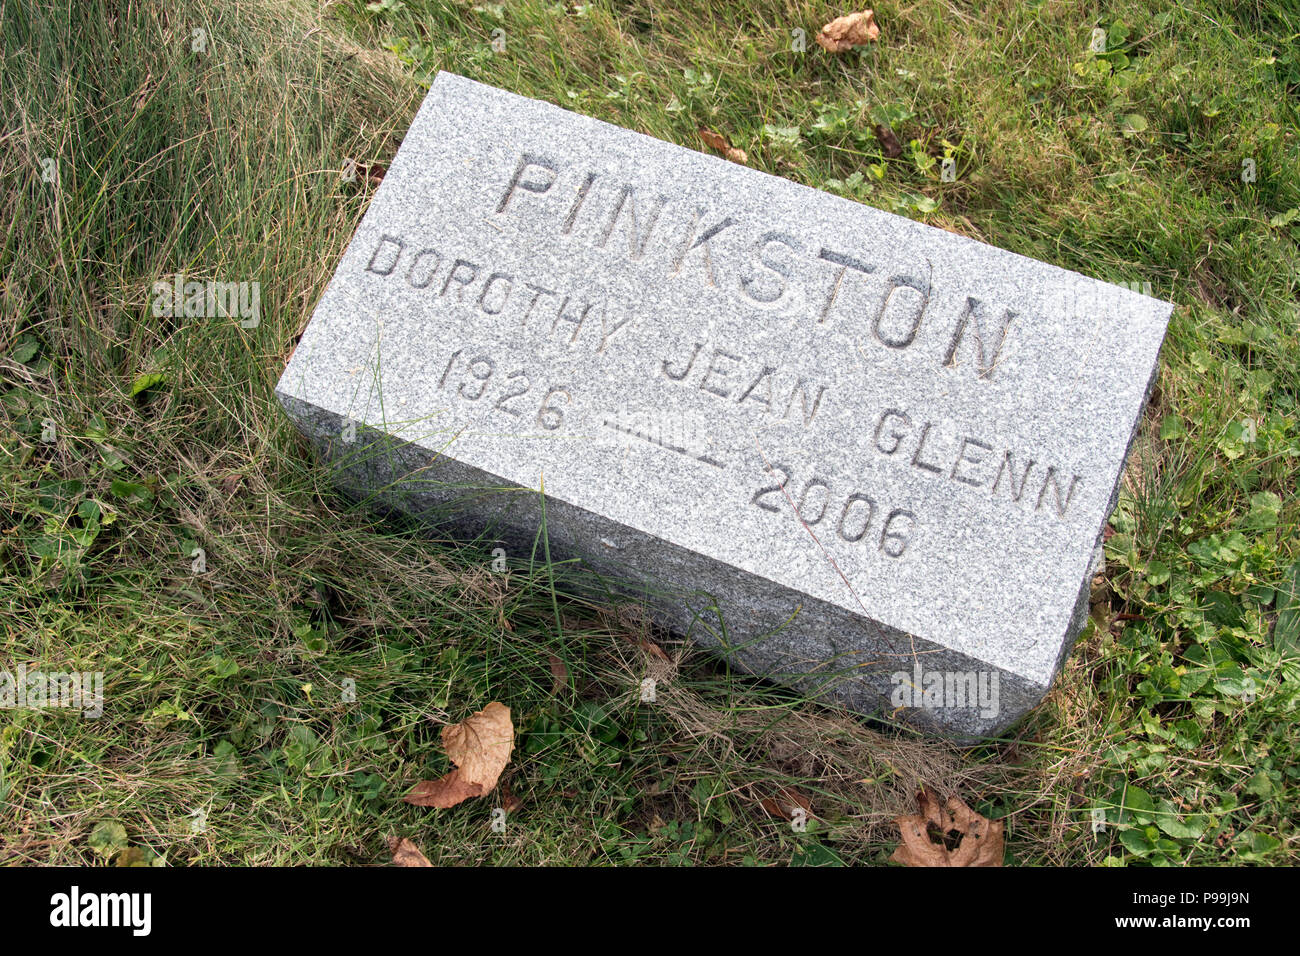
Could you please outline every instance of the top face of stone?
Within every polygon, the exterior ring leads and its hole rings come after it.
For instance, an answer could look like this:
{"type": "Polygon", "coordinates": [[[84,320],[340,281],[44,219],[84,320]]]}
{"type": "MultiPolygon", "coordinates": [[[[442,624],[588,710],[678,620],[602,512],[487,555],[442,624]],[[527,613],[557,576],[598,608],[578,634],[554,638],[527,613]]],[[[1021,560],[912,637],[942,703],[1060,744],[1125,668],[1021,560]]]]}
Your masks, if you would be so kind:
{"type": "Polygon", "coordinates": [[[516,482],[690,549],[1044,683],[1051,678],[1156,362],[1172,305],[704,154],[442,72],[421,107],[281,379],[279,391],[516,482]]]}

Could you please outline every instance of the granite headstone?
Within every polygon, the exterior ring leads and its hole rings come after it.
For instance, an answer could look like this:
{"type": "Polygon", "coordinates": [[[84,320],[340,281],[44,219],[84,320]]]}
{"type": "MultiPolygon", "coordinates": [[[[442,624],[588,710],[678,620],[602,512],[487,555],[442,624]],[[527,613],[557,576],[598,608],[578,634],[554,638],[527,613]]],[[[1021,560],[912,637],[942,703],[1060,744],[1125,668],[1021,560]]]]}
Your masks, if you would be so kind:
{"type": "Polygon", "coordinates": [[[1103,531],[1153,378],[1172,305],[982,243],[448,73],[438,74],[278,384],[277,397],[337,470],[339,484],[373,502],[506,543],[512,557],[530,557],[542,526],[552,559],[571,558],[645,601],[656,621],[716,649],[739,667],[866,713],[883,712],[965,738],[1004,729],[1042,698],[1084,622],[1103,531]]]}

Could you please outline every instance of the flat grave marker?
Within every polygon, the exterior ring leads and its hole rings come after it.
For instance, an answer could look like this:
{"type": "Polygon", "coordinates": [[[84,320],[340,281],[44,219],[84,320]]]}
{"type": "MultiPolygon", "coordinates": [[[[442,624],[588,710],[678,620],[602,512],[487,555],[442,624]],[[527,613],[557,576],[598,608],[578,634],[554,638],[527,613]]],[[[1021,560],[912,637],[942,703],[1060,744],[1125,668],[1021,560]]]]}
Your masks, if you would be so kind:
{"type": "Polygon", "coordinates": [[[976,736],[1004,728],[1042,698],[1083,623],[1105,524],[1154,374],[1171,304],[706,155],[446,73],[439,73],[276,387],[282,405],[336,467],[341,486],[416,515],[455,514],[455,523],[528,547],[544,519],[553,557],[579,556],[593,569],[645,594],[655,619],[716,649],[743,668],[870,713],[884,710],[937,730],[976,736]]]}

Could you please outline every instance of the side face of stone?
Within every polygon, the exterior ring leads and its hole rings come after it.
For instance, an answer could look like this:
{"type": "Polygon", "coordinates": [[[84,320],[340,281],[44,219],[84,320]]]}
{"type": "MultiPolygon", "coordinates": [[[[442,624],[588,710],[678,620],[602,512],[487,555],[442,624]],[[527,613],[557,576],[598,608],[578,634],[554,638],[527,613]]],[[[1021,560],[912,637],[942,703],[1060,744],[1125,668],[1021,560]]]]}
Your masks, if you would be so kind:
{"type": "Polygon", "coordinates": [[[277,387],[280,402],[336,469],[341,486],[372,502],[509,543],[516,556],[530,554],[544,520],[553,558],[577,556],[620,590],[643,597],[661,622],[715,648],[748,671],[831,696],[864,713],[887,709],[932,728],[973,736],[1006,727],[1042,697],[1085,618],[1090,570],[1153,375],[1172,305],[702,154],[445,73],[437,77],[277,387]]]}

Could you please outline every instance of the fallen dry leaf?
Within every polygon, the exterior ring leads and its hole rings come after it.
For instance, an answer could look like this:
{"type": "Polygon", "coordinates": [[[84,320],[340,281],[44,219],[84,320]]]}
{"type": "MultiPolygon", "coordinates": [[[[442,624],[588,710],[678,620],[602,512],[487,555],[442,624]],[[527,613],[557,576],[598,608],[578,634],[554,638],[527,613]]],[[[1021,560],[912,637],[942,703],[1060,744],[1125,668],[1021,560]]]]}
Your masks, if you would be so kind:
{"type": "Polygon", "coordinates": [[[390,836],[386,839],[393,856],[393,865],[400,867],[431,867],[432,865],[417,847],[409,839],[390,836]]]}
{"type": "Polygon", "coordinates": [[[446,726],[442,732],[443,744],[448,756],[457,767],[436,781],[421,781],[403,800],[414,805],[449,808],[467,799],[484,795],[495,787],[509,760],[514,743],[510,709],[499,702],[492,702],[487,707],[458,724],[446,726]]]}
{"type": "Polygon", "coordinates": [[[367,163],[349,159],[345,164],[342,170],[346,182],[357,182],[364,181],[376,187],[382,182],[386,172],[386,167],[378,163],[367,163]]]}
{"type": "Polygon", "coordinates": [[[441,809],[453,807],[466,800],[484,795],[484,791],[481,785],[468,783],[460,777],[456,769],[438,780],[420,782],[403,798],[405,802],[418,806],[435,807],[441,809]]]}
{"type": "Polygon", "coordinates": [[[698,131],[701,137],[708,146],[723,153],[728,160],[742,164],[747,164],[747,155],[744,150],[731,145],[727,139],[717,132],[701,127],[698,131]]]}
{"type": "Polygon", "coordinates": [[[950,797],[946,805],[941,805],[936,795],[926,789],[917,794],[921,813],[897,818],[894,822],[899,826],[902,840],[892,857],[895,862],[914,867],[993,867],[1002,865],[1004,824],[999,821],[990,821],[972,810],[958,797],[950,797]],[[958,842],[950,848],[954,833],[958,842]],[[932,827],[936,832],[933,838],[930,831],[932,827]]]}
{"type": "Polygon", "coordinates": [[[363,163],[357,165],[357,172],[358,176],[363,177],[372,185],[377,186],[381,183],[386,172],[386,167],[381,164],[375,163],[363,163]]]}
{"type": "Polygon", "coordinates": [[[503,781],[499,787],[500,806],[509,814],[513,813],[523,805],[523,801],[519,798],[515,796],[507,783],[503,781]]]}
{"type": "Polygon", "coordinates": [[[648,655],[661,661],[671,663],[672,659],[659,645],[647,639],[637,637],[631,634],[625,633],[620,636],[630,643],[634,643],[643,651],[648,655]]]}
{"type": "Polygon", "coordinates": [[[771,817],[788,821],[794,818],[796,809],[802,809],[807,817],[813,816],[810,799],[806,795],[795,789],[782,787],[774,797],[764,798],[760,803],[760,807],[771,817]]]}
{"type": "Polygon", "coordinates": [[[902,155],[903,149],[896,135],[887,126],[877,125],[875,129],[876,135],[886,158],[894,159],[902,155]]]}
{"type": "Polygon", "coordinates": [[[862,46],[879,38],[880,30],[874,19],[873,11],[869,9],[837,18],[824,26],[815,39],[818,44],[831,53],[841,53],[857,46],[862,46]]]}
{"type": "Polygon", "coordinates": [[[729,148],[729,143],[722,135],[701,126],[699,133],[701,137],[707,145],[716,150],[723,151],[729,148]]]}
{"type": "Polygon", "coordinates": [[[672,658],[655,643],[646,640],[637,641],[642,650],[651,656],[666,662],[670,662],[672,658]]]}

